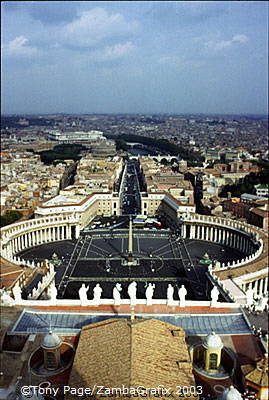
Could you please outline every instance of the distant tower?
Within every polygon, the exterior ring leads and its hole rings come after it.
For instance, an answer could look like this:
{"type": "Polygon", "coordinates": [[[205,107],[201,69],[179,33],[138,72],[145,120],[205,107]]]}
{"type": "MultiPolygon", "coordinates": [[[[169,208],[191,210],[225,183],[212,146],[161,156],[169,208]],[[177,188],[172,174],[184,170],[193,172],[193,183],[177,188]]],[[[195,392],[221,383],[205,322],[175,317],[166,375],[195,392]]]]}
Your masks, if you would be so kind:
{"type": "Polygon", "coordinates": [[[42,342],[41,346],[43,350],[44,354],[44,364],[46,369],[49,370],[55,370],[59,368],[61,363],[60,356],[60,349],[62,342],[61,338],[56,334],[51,331],[47,334],[46,334],[42,342]]]}
{"type": "Polygon", "coordinates": [[[203,344],[203,346],[205,349],[205,371],[214,373],[218,371],[220,366],[221,360],[221,353],[223,346],[223,344],[220,337],[214,332],[213,332],[207,336],[203,344]]]}

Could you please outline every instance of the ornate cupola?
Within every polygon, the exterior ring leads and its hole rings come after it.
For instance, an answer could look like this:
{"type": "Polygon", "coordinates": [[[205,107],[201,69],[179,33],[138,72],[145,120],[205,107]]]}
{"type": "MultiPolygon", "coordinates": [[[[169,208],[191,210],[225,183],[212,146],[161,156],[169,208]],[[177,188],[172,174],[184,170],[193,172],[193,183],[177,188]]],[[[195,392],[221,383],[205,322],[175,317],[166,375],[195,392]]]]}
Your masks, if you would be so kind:
{"type": "Polygon", "coordinates": [[[49,331],[49,333],[45,335],[45,336],[41,344],[44,354],[44,365],[47,370],[55,370],[59,368],[60,366],[61,361],[60,356],[60,349],[62,342],[61,338],[56,334],[51,331],[49,331]]]}
{"type": "Polygon", "coordinates": [[[213,332],[207,336],[203,343],[203,347],[205,348],[205,359],[204,357],[205,365],[205,371],[210,372],[214,372],[218,371],[220,366],[221,360],[221,353],[223,346],[223,344],[221,338],[214,332],[213,332]]]}

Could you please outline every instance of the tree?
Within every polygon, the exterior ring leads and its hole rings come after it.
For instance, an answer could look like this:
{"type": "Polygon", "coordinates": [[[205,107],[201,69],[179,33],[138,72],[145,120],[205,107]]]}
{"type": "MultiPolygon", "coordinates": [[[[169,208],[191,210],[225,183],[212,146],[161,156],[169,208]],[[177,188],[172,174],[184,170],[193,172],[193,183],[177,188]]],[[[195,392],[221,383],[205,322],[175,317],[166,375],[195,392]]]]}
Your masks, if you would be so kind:
{"type": "Polygon", "coordinates": [[[15,210],[10,210],[12,211],[8,211],[2,216],[0,216],[0,226],[2,227],[13,223],[21,218],[23,214],[19,211],[15,210]]]}
{"type": "Polygon", "coordinates": [[[119,151],[119,150],[128,151],[128,146],[126,142],[124,140],[120,139],[116,139],[115,144],[116,142],[116,150],[119,151]]]}

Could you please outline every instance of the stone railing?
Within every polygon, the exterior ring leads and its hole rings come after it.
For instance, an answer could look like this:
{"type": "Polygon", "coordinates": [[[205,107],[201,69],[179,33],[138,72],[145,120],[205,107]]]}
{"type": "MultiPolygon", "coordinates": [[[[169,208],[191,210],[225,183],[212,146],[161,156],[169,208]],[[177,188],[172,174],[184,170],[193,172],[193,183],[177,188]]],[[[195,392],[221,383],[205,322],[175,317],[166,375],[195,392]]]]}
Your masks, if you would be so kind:
{"type": "Polygon", "coordinates": [[[263,242],[260,240],[259,239],[260,246],[253,254],[246,257],[240,260],[224,263],[221,264],[221,268],[222,270],[239,267],[247,264],[257,259],[262,255],[263,249],[263,242]]]}
{"type": "MultiPolygon", "coordinates": [[[[55,299],[52,301],[51,299],[47,300],[32,300],[34,299],[23,300],[23,299],[16,303],[17,305],[42,307],[55,306],[78,307],[96,307],[104,305],[118,306],[123,305],[128,305],[132,306],[139,305],[148,305],[147,300],[145,299],[137,299],[135,305],[132,305],[130,299],[121,299],[120,304],[113,299],[109,299],[101,298],[97,304],[94,300],[89,300],[82,305],[79,299],[74,300],[72,299],[55,299]]],[[[153,299],[151,305],[161,305],[169,307],[179,307],[183,308],[188,307],[200,307],[223,308],[238,308],[239,304],[232,302],[213,302],[208,300],[204,301],[186,300],[186,301],[183,307],[178,300],[168,304],[167,299],[153,299]]]]}

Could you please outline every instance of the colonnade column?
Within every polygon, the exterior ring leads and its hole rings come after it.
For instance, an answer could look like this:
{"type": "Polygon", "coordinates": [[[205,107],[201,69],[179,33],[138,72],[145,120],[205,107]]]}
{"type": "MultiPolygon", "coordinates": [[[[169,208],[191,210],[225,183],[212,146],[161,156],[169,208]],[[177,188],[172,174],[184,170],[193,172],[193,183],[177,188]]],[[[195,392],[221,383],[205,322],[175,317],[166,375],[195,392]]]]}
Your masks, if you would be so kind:
{"type": "Polygon", "coordinates": [[[21,235],[20,238],[20,244],[21,250],[23,250],[25,246],[24,245],[24,235],[21,235]]]}
{"type": "Polygon", "coordinates": [[[214,241],[214,228],[212,227],[210,227],[210,240],[211,242],[214,241]]]}
{"type": "Polygon", "coordinates": [[[242,283],[241,288],[243,292],[246,292],[246,283],[242,283]]]}
{"type": "Polygon", "coordinates": [[[264,277],[263,279],[263,283],[262,292],[264,295],[267,291],[267,283],[266,278],[268,277],[264,277]]]}
{"type": "Polygon", "coordinates": [[[32,242],[32,246],[35,246],[36,242],[35,237],[35,233],[33,230],[31,233],[32,242]]]}
{"type": "Polygon", "coordinates": [[[261,278],[260,281],[258,291],[259,295],[262,295],[263,293],[264,278],[261,278]]]}
{"type": "Polygon", "coordinates": [[[28,248],[29,247],[28,238],[29,240],[29,235],[27,232],[25,235],[25,248],[28,248]]]}
{"type": "Polygon", "coordinates": [[[14,253],[18,252],[17,251],[17,238],[15,238],[13,239],[14,247],[14,253]]]}
{"type": "Polygon", "coordinates": [[[248,239],[244,238],[244,249],[245,255],[247,252],[247,240],[248,239]]]}
{"type": "Polygon", "coordinates": [[[31,246],[34,246],[34,239],[33,232],[30,232],[31,244],[31,246]]]}
{"type": "Polygon", "coordinates": [[[19,237],[16,237],[16,252],[19,252],[19,237]]]}
{"type": "Polygon", "coordinates": [[[31,235],[29,231],[27,234],[27,237],[28,247],[31,247],[31,235]]]}
{"type": "Polygon", "coordinates": [[[21,247],[20,240],[20,236],[18,236],[17,239],[17,249],[19,253],[21,247]]]}
{"type": "Polygon", "coordinates": [[[257,296],[258,292],[258,280],[255,280],[254,287],[254,292],[257,296]]]}
{"type": "MultiPolygon", "coordinates": [[[[181,231],[181,236],[184,238],[186,238],[186,225],[182,224],[181,231]]],[[[68,237],[68,234],[67,235],[68,237]]]]}
{"type": "Polygon", "coordinates": [[[246,239],[247,241],[247,253],[250,254],[250,244],[248,239],[246,239]]]}
{"type": "Polygon", "coordinates": [[[213,227],[213,241],[216,242],[217,242],[217,228],[213,227]]]}
{"type": "Polygon", "coordinates": [[[78,225],[75,226],[75,231],[76,239],[78,239],[80,234],[80,226],[78,225]]]}
{"type": "Polygon", "coordinates": [[[33,232],[30,232],[30,236],[31,248],[34,244],[33,232]]]}
{"type": "Polygon", "coordinates": [[[43,241],[43,229],[40,229],[39,234],[40,242],[42,245],[43,241]]]}
{"type": "Polygon", "coordinates": [[[243,239],[241,235],[239,237],[239,247],[242,252],[243,249],[243,239]]]}
{"type": "Polygon", "coordinates": [[[226,231],[226,245],[229,246],[230,236],[230,232],[228,231],[226,231]]]}

